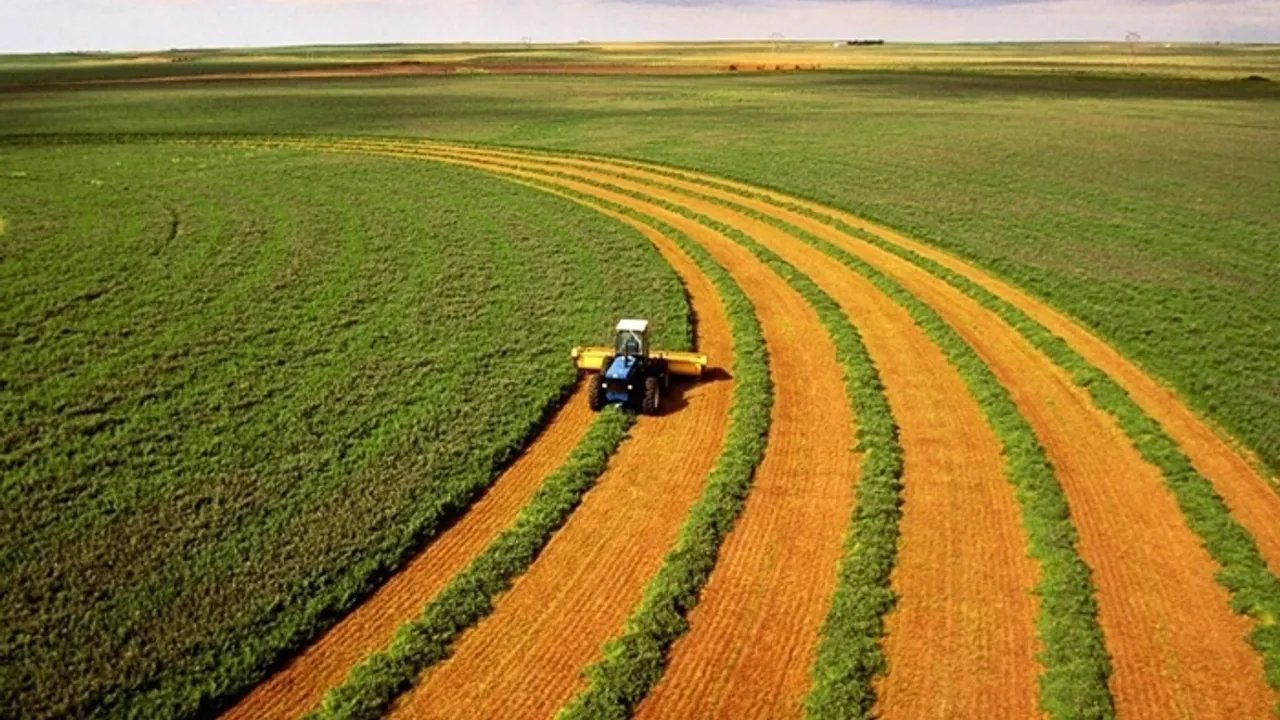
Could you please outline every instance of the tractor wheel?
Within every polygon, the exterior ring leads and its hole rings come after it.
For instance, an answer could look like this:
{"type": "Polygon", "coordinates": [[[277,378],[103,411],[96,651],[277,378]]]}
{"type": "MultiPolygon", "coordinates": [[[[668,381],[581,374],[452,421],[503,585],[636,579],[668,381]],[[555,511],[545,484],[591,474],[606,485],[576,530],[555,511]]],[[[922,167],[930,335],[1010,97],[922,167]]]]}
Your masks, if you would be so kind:
{"type": "Polygon", "coordinates": [[[603,376],[600,374],[593,374],[588,378],[587,399],[590,409],[595,412],[601,411],[605,404],[605,393],[603,389],[603,376]]]}
{"type": "Polygon", "coordinates": [[[660,380],[656,377],[649,377],[645,379],[644,391],[644,395],[642,403],[642,410],[645,414],[654,415],[658,414],[660,402],[660,380]]]}

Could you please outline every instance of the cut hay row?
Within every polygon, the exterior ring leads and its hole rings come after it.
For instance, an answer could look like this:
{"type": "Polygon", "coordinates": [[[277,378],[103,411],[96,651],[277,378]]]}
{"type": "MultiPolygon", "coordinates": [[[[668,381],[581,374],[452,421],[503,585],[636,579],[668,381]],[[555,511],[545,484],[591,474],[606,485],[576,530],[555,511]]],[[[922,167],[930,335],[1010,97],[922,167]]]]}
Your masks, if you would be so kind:
{"type": "Polygon", "coordinates": [[[952,255],[858,216],[775,191],[694,172],[632,161],[612,161],[620,166],[640,170],[671,181],[689,181],[712,197],[724,199],[745,198],[764,203],[776,218],[838,244],[850,239],[868,242],[918,265],[943,278],[1001,316],[1082,383],[1108,385],[1107,395],[1127,395],[1097,402],[1117,417],[1130,415],[1134,420],[1120,420],[1133,438],[1153,432],[1165,436],[1160,445],[1176,449],[1194,469],[1223,498],[1232,515],[1252,537],[1273,575],[1280,575],[1280,501],[1261,473],[1227,440],[1217,434],[1176,395],[1083,326],[1029,294],[952,255]],[[1138,427],[1153,422],[1159,428],[1138,427]]]}
{"type": "MultiPolygon", "coordinates": [[[[1061,368],[1080,371],[1020,306],[915,251],[895,252],[889,241],[814,210],[779,201],[768,191],[636,163],[440,145],[359,141],[344,149],[454,163],[544,184],[630,208],[690,237],[779,311],[776,319],[760,318],[770,352],[787,346],[769,327],[817,313],[803,337],[810,342],[875,305],[853,299],[859,288],[903,309],[959,374],[1002,446],[1026,532],[994,532],[992,549],[1016,553],[1027,541],[1040,566],[1041,709],[1053,717],[1108,717],[1112,709],[1141,718],[1222,710],[1242,717],[1266,712],[1274,699],[1261,658],[1242,640],[1251,627],[1230,611],[1228,594],[1214,582],[1215,560],[1249,564],[1248,545],[1226,553],[1198,547],[1195,512],[1207,513],[1209,532],[1224,532],[1220,521],[1232,517],[1217,495],[1171,438],[1133,403],[1142,425],[1061,368]],[[783,300],[768,283],[794,286],[805,300],[799,310],[783,300]],[[1170,451],[1192,488],[1170,482],[1170,451]],[[1134,448],[1134,438],[1153,435],[1168,444],[1134,448]],[[1092,604],[1087,563],[1097,583],[1097,606],[1092,604]],[[1112,654],[1114,673],[1107,687],[1107,650],[1112,654]]],[[[574,716],[627,715],[663,671],[664,653],[689,619],[691,631],[672,648],[670,671],[639,710],[748,714],[764,696],[722,706],[720,694],[773,692],[771,714],[799,714],[783,684],[762,678],[787,678],[796,650],[757,654],[759,659],[737,665],[722,649],[754,637],[730,618],[746,597],[718,587],[718,576],[770,587],[770,566],[758,563],[762,546],[737,545],[731,533],[697,607],[688,613],[702,582],[666,591],[673,602],[652,601],[665,585],[655,579],[623,640],[607,647],[605,658],[591,670],[586,693],[566,710],[574,716]],[[694,700],[663,701],[664,686],[682,677],[681,648],[704,634],[730,639],[730,645],[707,642],[687,663],[732,668],[693,692],[694,700]]],[[[929,714],[928,687],[966,688],[926,670],[966,646],[949,629],[939,630],[951,645],[919,629],[931,616],[922,611],[911,621],[911,601],[923,604],[928,583],[911,584],[897,569],[892,586],[905,594],[881,646],[875,629],[860,621],[827,631],[837,642],[834,691],[823,701],[823,660],[819,659],[809,713],[825,718],[874,712],[929,714]],[[880,652],[888,653],[889,678],[876,680],[880,652]],[[851,652],[864,664],[849,667],[851,652]]],[[[396,706],[396,713],[418,717],[504,709],[519,715],[553,712],[581,683],[571,677],[592,658],[587,645],[552,657],[564,664],[551,670],[515,657],[503,641],[524,642],[512,621],[496,630],[488,620],[463,638],[489,633],[473,654],[480,659],[440,683],[454,661],[444,663],[396,706]],[[502,677],[472,677],[496,660],[502,677]],[[519,684],[538,684],[547,677],[533,699],[521,695],[519,684]]],[[[1266,562],[1254,545],[1252,572],[1225,580],[1258,619],[1253,641],[1266,658],[1270,590],[1266,562]]],[[[1028,615],[1027,573],[1011,573],[1016,591],[999,591],[1004,605],[980,620],[1028,615]]],[[[775,456],[774,440],[790,423],[803,424],[777,409],[760,479],[775,456]]],[[[910,504],[912,447],[906,440],[913,421],[902,426],[907,500],[910,504]]],[[[554,607],[539,615],[536,636],[563,625],[554,607]]],[[[739,531],[767,504],[754,494],[747,499],[739,531]]],[[[1026,626],[1009,632],[1010,648],[1032,648],[1026,626]]],[[[877,359],[876,331],[859,326],[872,359],[877,359]]],[[[776,622],[781,627],[813,624],[798,611],[776,622]]],[[[765,592],[775,617],[790,599],[765,592]]],[[[990,527],[1012,528],[1013,504],[990,527]]],[[[1224,537],[1252,542],[1246,529],[1236,524],[1224,537]]],[[[1029,700],[1035,693],[1016,681],[1011,698],[1029,700]]],[[[952,531],[992,534],[980,521],[952,531]]],[[[789,446],[776,451],[780,463],[803,452],[789,446]]],[[[923,497],[904,511],[923,513],[931,498],[923,497]]],[[[893,403],[894,377],[885,371],[886,394],[893,403]]],[[[983,485],[998,502],[997,482],[983,485]]],[[[992,460],[991,445],[978,456],[992,460]]],[[[885,608],[870,613],[874,625],[885,608]]]]}
{"type": "MultiPolygon", "coordinates": [[[[681,609],[692,605],[716,562],[719,547],[740,511],[765,448],[773,392],[765,350],[766,342],[750,300],[725,269],[704,248],[679,231],[647,217],[643,220],[675,242],[715,285],[726,305],[734,337],[734,362],[732,374],[738,387],[730,414],[725,450],[707,482],[706,490],[691,512],[674,547],[646,589],[644,599],[628,619],[624,631],[604,648],[605,658],[587,669],[590,685],[564,711],[565,716],[591,718],[625,716],[662,672],[662,654],[683,626],[681,609]]],[[[620,206],[630,217],[645,217],[620,206]]],[[[767,477],[763,468],[757,475],[767,477]]]]}
{"type": "Polygon", "coordinates": [[[356,608],[222,715],[226,720],[253,720],[266,717],[299,717],[318,706],[328,691],[342,683],[348,672],[366,657],[387,647],[400,627],[420,616],[427,601],[433,599],[515,520],[547,477],[562,467],[591,425],[583,388],[570,395],[542,430],[466,514],[448,528],[356,608]]]}
{"type": "MultiPolygon", "coordinates": [[[[1112,416],[1149,464],[1158,468],[1187,523],[1220,567],[1219,583],[1231,593],[1231,607],[1254,621],[1249,640],[1263,657],[1266,682],[1274,690],[1280,690],[1280,623],[1280,584],[1274,570],[1280,566],[1280,500],[1254,469],[1165,389],[1087,331],[1018,290],[947,255],[874,224],[839,212],[752,188],[749,198],[766,201],[775,216],[819,234],[825,241],[841,245],[865,241],[948,282],[1019,331],[1034,346],[1071,375],[1073,382],[1086,390],[1095,405],[1112,416]]],[[[718,183],[716,196],[726,187],[746,188],[732,183],[718,183]]]]}
{"type": "MultiPolygon", "coordinates": [[[[1184,664],[1190,661],[1194,664],[1194,658],[1198,652],[1214,652],[1214,650],[1205,648],[1204,645],[1211,645],[1215,648],[1225,648],[1225,650],[1218,650],[1218,652],[1225,652],[1228,656],[1232,656],[1236,657],[1235,666],[1238,668],[1243,667],[1247,667],[1253,662],[1248,659],[1248,652],[1242,655],[1238,647],[1232,651],[1233,644],[1230,640],[1230,634],[1226,636],[1218,638],[1218,640],[1225,640],[1225,642],[1201,643],[1199,648],[1194,639],[1184,636],[1184,646],[1178,651],[1182,658],[1184,664]]],[[[1203,579],[1208,576],[1212,576],[1212,572],[1206,572],[1204,567],[1200,567],[1197,576],[1201,578],[1201,588],[1205,598],[1213,598],[1213,590],[1203,587],[1203,579]]],[[[1130,465],[1140,471],[1147,470],[1147,481],[1150,482],[1151,477],[1150,468],[1145,466],[1131,453],[1130,465]]],[[[1054,424],[1042,416],[1040,420],[1040,429],[1042,432],[1046,430],[1052,432],[1053,428],[1048,426],[1054,424]]],[[[1246,680],[1240,689],[1245,689],[1244,695],[1251,697],[1256,697],[1259,695],[1256,690],[1250,691],[1247,689],[1250,685],[1250,681],[1246,680]]],[[[1092,472],[1096,472],[1096,468],[1091,469],[1087,463],[1076,465],[1076,470],[1083,470],[1092,472]]],[[[1097,422],[1097,418],[1085,412],[1082,412],[1076,416],[1097,422]]],[[[1184,549],[1193,549],[1193,544],[1188,542],[1185,533],[1182,540],[1182,545],[1184,549]]],[[[1081,403],[1081,399],[1078,395],[1072,400],[1076,406],[1082,410],[1085,403],[1081,403]]],[[[1212,607],[1215,603],[1211,600],[1208,602],[1199,603],[1201,608],[1212,607]]],[[[1097,435],[1097,439],[1105,443],[1107,442],[1105,433],[1097,435]]],[[[1224,618],[1220,627],[1225,628],[1230,627],[1229,621],[1224,618]]],[[[1247,712],[1252,706],[1247,704],[1251,700],[1245,700],[1246,705],[1241,707],[1247,712]]],[[[1142,674],[1149,672],[1149,666],[1139,669],[1139,673],[1142,674]]],[[[1122,443],[1118,446],[1121,452],[1125,449],[1126,445],[1122,443]]],[[[1006,384],[1012,375],[1007,373],[1005,379],[1006,384]]],[[[1172,702],[1181,702],[1170,698],[1164,698],[1172,702]]],[[[1227,680],[1226,673],[1222,673],[1222,679],[1227,680]]],[[[954,303],[955,299],[953,296],[947,300],[954,303]]],[[[1162,523],[1152,522],[1153,527],[1162,523]]],[[[998,369],[999,361],[997,360],[994,364],[998,369]]],[[[1034,398],[1036,393],[1032,392],[1030,397],[1034,398]]],[[[1235,693],[1224,693],[1224,695],[1235,695],[1235,693]]],[[[1065,451],[1061,449],[1058,452],[1067,452],[1069,457],[1069,451],[1065,451]]],[[[1079,456],[1078,454],[1074,457],[1078,462],[1079,456]]],[[[1192,678],[1190,682],[1194,683],[1196,679],[1192,678]]],[[[1060,448],[1065,444],[1060,442],[1060,448]]],[[[1047,387],[1052,390],[1052,385],[1047,387]]],[[[1162,604],[1157,600],[1157,605],[1162,604]]],[[[974,319],[971,315],[969,320],[974,319]]],[[[1163,604],[1167,605],[1167,600],[1163,604]]],[[[1228,634],[1232,631],[1227,630],[1228,634]]],[[[1205,682],[1202,678],[1201,682],[1205,682]]],[[[1144,698],[1144,702],[1148,702],[1144,698]]],[[[938,302],[935,298],[935,303],[938,302]]]]}
{"type": "MultiPolygon", "coordinates": [[[[393,707],[392,716],[447,717],[541,716],[551,714],[583,686],[578,672],[598,654],[601,643],[618,631],[671,546],[723,447],[724,427],[735,385],[719,377],[684,390],[681,410],[657,421],[636,423],[633,442],[623,447],[598,485],[521,581],[497,603],[494,614],[462,638],[453,657],[428,673],[393,707]],[[659,428],[665,441],[639,442],[647,428],[659,428]]],[[[723,307],[714,289],[689,259],[660,234],[638,227],[649,236],[684,280],[698,316],[698,347],[712,357],[732,358],[733,345],[723,307]]]]}
{"type": "Polygon", "coordinates": [[[424,607],[419,617],[399,627],[389,646],[369,656],[353,668],[345,680],[326,694],[322,703],[309,717],[321,720],[378,718],[425,668],[445,658],[457,636],[492,611],[494,600],[531,564],[553,534],[580,503],[583,495],[592,487],[623,440],[634,419],[628,413],[610,410],[596,420],[561,468],[547,476],[537,493],[522,509],[512,525],[492,541],[424,607]]]}
{"type": "MultiPolygon", "coordinates": [[[[1124,393],[1112,393],[1110,400],[1095,398],[1098,403],[1119,417],[1129,435],[1144,440],[1141,449],[1145,459],[1161,468],[1198,533],[1205,538],[1205,532],[1220,533],[1219,549],[1214,550],[1215,557],[1229,570],[1223,583],[1236,594],[1235,607],[1259,620],[1251,639],[1267,660],[1267,675],[1271,685],[1275,687],[1274,650],[1276,637],[1280,632],[1268,618],[1276,617],[1271,606],[1278,594],[1274,589],[1274,579],[1259,560],[1256,550],[1252,550],[1248,534],[1235,525],[1220,502],[1216,502],[1209,486],[1195,485],[1193,471],[1184,460],[1179,466],[1180,452],[1168,441],[1161,445],[1159,428],[1149,420],[1143,423],[1139,409],[1130,405],[1127,415],[1107,405],[1125,400],[1124,393]]],[[[1192,637],[1193,631],[1186,629],[1179,654],[1183,665],[1193,668],[1204,652],[1222,652],[1221,648],[1233,646],[1228,635],[1212,642],[1192,637]]],[[[1150,691],[1150,683],[1139,678],[1151,672],[1151,665],[1139,665],[1122,674],[1133,678],[1130,682],[1118,681],[1121,688],[1133,688],[1136,704],[1149,705],[1153,700],[1143,693],[1150,691]]],[[[1263,503],[1262,509],[1251,508],[1245,513],[1265,517],[1275,505],[1274,497],[1267,497],[1264,483],[1254,482],[1256,501],[1263,503]]],[[[1205,688],[1214,687],[1225,697],[1237,697],[1234,691],[1223,691],[1213,678],[1202,677],[1198,682],[1205,688]]],[[[1266,695],[1257,691],[1256,677],[1240,688],[1249,699],[1266,695]]],[[[1178,705],[1195,704],[1190,698],[1174,698],[1175,691],[1168,691],[1162,701],[1178,705]]],[[[1237,668],[1248,668],[1254,663],[1236,649],[1235,654],[1237,668]]],[[[1233,701],[1246,712],[1256,709],[1251,700],[1233,701]]],[[[1159,603],[1168,607],[1176,593],[1166,590],[1159,603]]],[[[1044,420],[1045,426],[1061,426],[1061,417],[1044,420]]],[[[1194,545],[1183,537],[1182,548],[1194,554],[1194,545]]],[[[1219,679],[1227,681],[1239,678],[1226,672],[1218,672],[1219,679]]],[[[953,296],[940,304],[947,306],[956,304],[953,296]]],[[[1113,624],[1115,634],[1123,637],[1125,631],[1113,624]]],[[[1163,527],[1165,522],[1152,520],[1152,527],[1163,527]]],[[[1081,366],[1068,364],[1067,368],[1079,372],[1081,366]]],[[[1202,580],[1207,574],[1202,566],[1198,575],[1202,580]]],[[[1202,587],[1205,599],[1214,593],[1202,587]]],[[[1049,352],[1054,359],[1061,361],[1061,354],[1049,352]]],[[[1104,562],[1108,557],[1099,557],[1097,562],[1104,562]]],[[[1193,678],[1182,682],[1197,683],[1193,678]]],[[[1146,467],[1148,480],[1150,468],[1146,467]]]]}
{"type": "MultiPolygon", "coordinates": [[[[467,602],[475,611],[461,616],[446,612],[457,598],[449,598],[446,593],[431,603],[420,620],[402,631],[394,647],[370,657],[343,685],[330,694],[320,715],[326,717],[366,717],[375,715],[393,699],[422,669],[440,660],[447,651],[449,640],[489,608],[479,599],[467,602]]],[[[474,577],[463,576],[454,582],[454,586],[470,587],[475,585],[474,577]]],[[[747,427],[740,435],[745,438],[761,436],[760,429],[747,427]]],[[[489,583],[490,595],[503,589],[502,582],[496,579],[489,583]]],[[[729,477],[743,475],[739,468],[734,468],[729,477]]]]}
{"type": "MultiPolygon", "coordinates": [[[[862,553],[851,560],[853,567],[846,572],[857,575],[857,584],[848,587],[841,602],[843,610],[834,621],[844,627],[857,627],[862,631],[853,636],[848,634],[830,649],[830,656],[857,676],[857,683],[844,676],[842,683],[845,692],[855,692],[854,688],[861,689],[861,700],[848,695],[830,705],[853,710],[863,705],[869,710],[872,697],[870,683],[875,672],[882,667],[877,642],[878,632],[867,633],[867,627],[880,622],[880,616],[888,607],[889,596],[880,601],[873,600],[878,592],[885,593],[894,545],[892,514],[896,505],[896,493],[890,492],[886,495],[871,494],[869,503],[861,509],[863,520],[858,530],[866,534],[854,536],[862,553]]],[[[986,613],[988,629],[1009,640],[1015,648],[1020,646],[1022,651],[985,661],[998,663],[983,668],[1001,676],[1015,707],[1033,708],[1035,704],[1032,618],[1033,610],[1028,593],[1032,584],[1030,573],[1010,575],[1011,587],[984,587],[985,598],[1000,610],[986,613]],[[1028,670],[1020,687],[1011,681],[1020,667],[1028,670]],[[1007,666],[1012,658],[1013,667],[1007,666]]],[[[702,685],[681,694],[693,702],[692,715],[723,709],[716,704],[721,698],[751,695],[750,686],[759,682],[761,669],[754,666],[755,673],[729,676],[722,672],[708,673],[705,667],[689,668],[687,674],[698,678],[702,685]]],[[[919,449],[905,442],[908,461],[923,456],[925,460],[919,482],[943,482],[942,478],[930,478],[928,474],[946,472],[947,457],[930,451],[938,444],[961,452],[970,442],[958,442],[956,437],[945,438],[940,444],[939,438],[919,435],[937,422],[933,418],[938,412],[937,408],[916,404],[916,411],[903,431],[918,433],[919,449]],[[936,465],[929,466],[930,455],[936,465]]],[[[821,291],[771,253],[742,233],[707,220],[703,220],[734,236],[735,240],[770,261],[818,307],[823,307],[821,291]]],[[[1008,529],[1004,532],[995,532],[994,538],[1011,541],[1008,546],[995,548],[996,552],[1007,554],[1011,565],[1015,567],[1021,559],[1023,542],[1018,536],[1016,511],[1010,506],[1008,515],[999,522],[1008,529]],[[1006,537],[1010,530],[1015,538],[1006,537]]],[[[922,386],[929,387],[931,375],[913,377],[900,375],[897,390],[900,401],[928,399],[914,397],[922,386]]],[[[1012,506],[1012,496],[999,470],[999,447],[994,442],[985,450],[994,466],[990,478],[997,492],[1006,495],[1005,502],[1012,506]]],[[[651,705],[677,714],[691,708],[674,706],[663,696],[669,680],[665,678],[655,691],[656,706],[650,701],[640,707],[642,716],[651,705]]],[[[936,615],[947,612],[948,600],[957,600],[956,610],[962,609],[963,598],[931,598],[930,602],[936,615]]],[[[975,558],[977,567],[959,568],[958,575],[968,574],[983,578],[983,565],[990,562],[990,557],[975,558]]],[[[943,398],[943,406],[961,404],[968,398],[965,388],[957,383],[957,397],[943,398]]],[[[973,697],[974,692],[966,693],[966,684],[985,677],[971,672],[955,690],[959,696],[973,697]]],[[[883,305],[871,312],[862,307],[855,315],[862,324],[867,317],[881,317],[885,309],[883,305]]],[[[849,292],[843,285],[835,284],[831,291],[841,294],[849,302],[849,297],[865,296],[866,290],[849,292]]],[[[964,467],[966,454],[982,462],[982,452],[961,453],[948,462],[964,467]]],[[[672,207],[691,207],[697,203],[690,198],[668,197],[672,207]]],[[[751,227],[751,234],[758,239],[770,237],[768,227],[751,227]]],[[[722,611],[721,624],[732,624],[735,614],[731,611],[722,611]]],[[[901,364],[900,354],[886,354],[889,367],[901,364]]],[[[678,672],[680,667],[679,644],[673,662],[673,671],[678,672]]],[[[688,642],[700,641],[696,621],[688,642]]],[[[975,414],[970,421],[982,426],[981,416],[975,414]]],[[[716,207],[700,207],[704,212],[717,213],[716,207]]],[[[758,684],[776,692],[776,686],[763,682],[758,684]]],[[[952,664],[964,664],[962,658],[949,658],[952,664]]],[[[958,531],[973,534],[973,527],[962,527],[958,531]]],[[[609,177],[595,176],[598,182],[610,182],[609,177]]],[[[947,362],[939,356],[945,378],[947,362]]],[[[802,690],[790,700],[798,705],[802,690]]],[[[960,535],[953,540],[959,542],[973,539],[960,535]]],[[[929,638],[924,644],[938,644],[938,638],[929,638]]],[[[791,588],[776,588],[780,594],[787,594],[791,588]]],[[[892,335],[894,330],[886,328],[879,333],[892,335]]],[[[925,693],[925,698],[938,694],[935,686],[932,693],[925,693]]],[[[1101,687],[1102,679],[1094,680],[1094,687],[1101,687]]],[[[911,318],[903,316],[907,326],[911,326],[911,318]]],[[[959,428],[960,436],[966,435],[965,428],[959,428]]],[[[894,304],[886,299],[887,307],[892,308],[894,304]]],[[[971,468],[974,461],[970,458],[967,463],[971,468]]],[[[689,683],[675,678],[672,682],[689,683]]],[[[975,629],[983,629],[980,622],[975,629]]],[[[694,615],[703,610],[701,605],[694,615]]]]}
{"type": "MultiPolygon", "coordinates": [[[[793,523],[790,527],[802,545],[830,554],[830,562],[818,562],[805,569],[808,574],[792,596],[780,594],[777,601],[808,597],[799,589],[816,584],[826,584],[828,591],[807,602],[816,608],[817,615],[811,624],[816,631],[829,589],[834,583],[834,569],[848,503],[833,504],[822,484],[846,495],[854,472],[851,463],[840,470],[841,452],[832,453],[829,444],[809,445],[810,450],[796,449],[793,440],[790,449],[795,456],[808,459],[798,475],[794,465],[781,465],[774,471],[782,476],[775,482],[798,489],[809,482],[809,471],[821,482],[815,483],[810,508],[817,509],[820,504],[834,505],[828,531],[810,521],[808,530],[793,523]],[[824,462],[831,464],[831,469],[823,469],[824,462]]],[[[775,374],[775,383],[791,383],[788,393],[803,393],[806,387],[840,387],[842,382],[832,351],[831,382],[809,382],[815,374],[821,379],[820,364],[823,352],[814,348],[812,342],[814,332],[821,336],[822,331],[815,315],[810,322],[814,327],[804,327],[801,319],[808,308],[802,298],[774,278],[772,288],[756,287],[762,322],[771,350],[771,360],[779,369],[775,374]],[[802,325],[793,334],[780,336],[780,329],[798,323],[802,325]]],[[[708,249],[735,274],[748,273],[754,283],[761,283],[765,278],[751,269],[759,263],[722,237],[712,244],[707,240],[715,235],[674,213],[639,205],[625,196],[602,192],[587,185],[565,182],[563,186],[615,202],[624,202],[676,228],[708,245],[708,249]]],[[[787,417],[792,432],[803,431],[803,424],[795,422],[796,413],[807,412],[820,418],[831,416],[838,419],[830,424],[836,432],[841,414],[847,427],[850,423],[847,405],[838,392],[824,397],[808,396],[807,402],[790,401],[787,417]]],[[[766,613],[765,617],[775,624],[777,642],[784,646],[791,643],[811,644],[814,639],[801,635],[793,639],[795,618],[787,613],[766,613]]],[[[790,673],[799,687],[798,698],[806,684],[806,653],[798,652],[790,673]]],[[[851,428],[847,443],[835,443],[847,451],[853,445],[851,428]]],[[[770,437],[771,447],[779,440],[775,431],[770,437]]],[[[767,469],[762,467],[757,482],[761,482],[767,469]]],[[[781,398],[783,390],[776,387],[775,391],[781,398]]]]}

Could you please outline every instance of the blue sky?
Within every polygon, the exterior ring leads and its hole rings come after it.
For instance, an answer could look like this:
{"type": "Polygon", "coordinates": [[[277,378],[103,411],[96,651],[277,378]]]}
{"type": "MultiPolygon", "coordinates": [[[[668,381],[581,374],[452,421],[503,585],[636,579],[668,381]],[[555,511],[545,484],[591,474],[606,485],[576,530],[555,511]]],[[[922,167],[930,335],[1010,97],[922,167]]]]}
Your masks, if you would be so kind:
{"type": "Polygon", "coordinates": [[[407,0],[0,0],[0,52],[156,49],[179,47],[270,45],[327,42],[394,42],[517,41],[527,36],[536,42],[634,40],[678,40],[766,38],[775,33],[797,39],[861,37],[926,41],[1037,40],[1121,40],[1130,30],[1154,41],[1280,42],[1280,0],[546,0],[433,0],[427,3],[407,0]]]}

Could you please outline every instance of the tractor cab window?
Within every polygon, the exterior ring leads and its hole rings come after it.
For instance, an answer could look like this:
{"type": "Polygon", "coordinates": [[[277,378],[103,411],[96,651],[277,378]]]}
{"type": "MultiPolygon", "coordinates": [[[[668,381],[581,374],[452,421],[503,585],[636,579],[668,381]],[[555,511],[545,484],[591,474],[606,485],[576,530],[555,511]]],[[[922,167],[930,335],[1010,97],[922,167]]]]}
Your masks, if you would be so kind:
{"type": "Polygon", "coordinates": [[[616,353],[620,355],[637,355],[641,356],[645,355],[644,337],[642,334],[632,331],[620,331],[617,337],[616,353]]]}

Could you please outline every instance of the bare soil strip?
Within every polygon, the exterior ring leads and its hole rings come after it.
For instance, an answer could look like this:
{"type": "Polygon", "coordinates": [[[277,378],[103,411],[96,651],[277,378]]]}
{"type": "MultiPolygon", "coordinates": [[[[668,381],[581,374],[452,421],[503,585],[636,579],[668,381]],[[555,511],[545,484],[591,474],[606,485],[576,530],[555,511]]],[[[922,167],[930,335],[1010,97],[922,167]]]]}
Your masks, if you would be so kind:
{"type": "Polygon", "coordinates": [[[1280,575],[1280,497],[1243,453],[1230,441],[1213,430],[1211,424],[1196,416],[1174,390],[1168,389],[1083,326],[1029,294],[944,251],[912,239],[882,225],[831,208],[768,190],[701,174],[627,162],[623,165],[630,170],[643,167],[650,171],[641,175],[670,184],[681,177],[711,196],[727,199],[748,197],[765,198],[773,216],[831,241],[834,227],[788,210],[783,206],[798,207],[878,237],[934,261],[972,281],[1011,304],[1060,337],[1091,364],[1112,377],[1149,416],[1160,424],[1227,504],[1235,518],[1249,531],[1273,574],[1280,575]],[[738,192],[723,192],[728,187],[738,192]]]}
{"type": "MultiPolygon", "coordinates": [[[[803,252],[805,263],[786,257],[824,288],[856,323],[879,368],[899,427],[904,454],[905,501],[899,562],[893,580],[901,603],[889,620],[888,654],[895,666],[882,690],[886,714],[903,717],[986,717],[993,702],[1018,718],[1036,715],[1035,602],[1030,592],[1038,575],[1029,557],[1012,488],[1004,478],[999,444],[957,372],[905,312],[870,283],[825,256],[790,239],[803,252]]],[[[797,716],[807,684],[794,677],[788,684],[779,678],[808,670],[813,645],[798,657],[775,645],[762,620],[763,613],[790,613],[815,641],[827,596],[806,598],[803,586],[787,576],[789,555],[753,546],[756,537],[769,537],[752,524],[774,523],[774,533],[792,533],[806,518],[769,518],[784,507],[762,483],[771,459],[790,450],[772,441],[756,487],[698,606],[690,614],[691,631],[674,646],[667,674],[637,712],[638,718],[797,716]],[[765,591],[781,596],[770,602],[765,591]]],[[[577,175],[675,203],[738,228],[771,248],[787,241],[782,231],[698,198],[644,186],[609,175],[575,171],[577,175]]],[[[775,436],[794,422],[816,437],[814,416],[776,417],[775,436]]]]}
{"type": "MultiPolygon", "coordinates": [[[[425,675],[421,683],[393,707],[392,716],[464,718],[550,716],[582,686],[579,670],[598,654],[602,642],[620,630],[627,613],[638,602],[643,585],[655,571],[715,461],[723,440],[723,425],[732,395],[732,382],[714,374],[667,402],[680,409],[660,418],[641,418],[592,491],[526,574],[497,603],[492,615],[459,639],[453,657],[425,675]]],[[[656,245],[684,280],[697,314],[698,345],[718,367],[727,366],[733,347],[723,309],[713,287],[670,241],[643,225],[637,225],[656,245]]],[[[634,220],[618,215],[619,220],[636,224],[634,220]]]]}
{"type": "Polygon", "coordinates": [[[533,441],[470,510],[368,598],[291,661],[259,685],[222,716],[229,719],[298,718],[317,706],[327,691],[342,681],[349,670],[366,656],[386,646],[399,626],[417,616],[422,606],[514,520],[521,507],[532,497],[542,479],[562,464],[590,426],[590,414],[585,401],[585,390],[580,388],[572,394],[533,441]]]}

